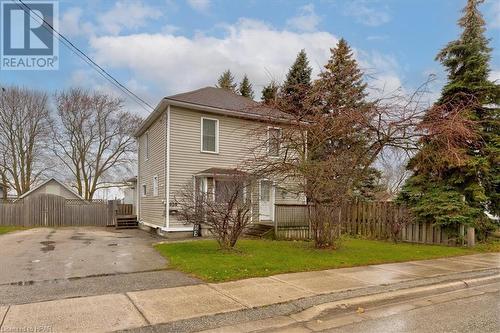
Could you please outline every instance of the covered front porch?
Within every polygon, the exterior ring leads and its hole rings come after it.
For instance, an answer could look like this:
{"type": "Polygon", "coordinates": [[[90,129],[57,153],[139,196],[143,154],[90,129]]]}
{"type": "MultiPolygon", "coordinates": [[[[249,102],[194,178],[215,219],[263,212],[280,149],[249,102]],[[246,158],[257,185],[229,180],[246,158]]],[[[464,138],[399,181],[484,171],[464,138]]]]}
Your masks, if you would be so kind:
{"type": "Polygon", "coordinates": [[[275,186],[271,180],[265,179],[254,179],[245,172],[237,169],[223,168],[209,168],[194,175],[194,185],[197,192],[213,200],[223,200],[228,191],[231,191],[232,185],[235,181],[249,181],[249,185],[244,187],[241,200],[248,200],[251,204],[251,222],[267,225],[274,225],[274,208],[276,195],[275,186]]]}

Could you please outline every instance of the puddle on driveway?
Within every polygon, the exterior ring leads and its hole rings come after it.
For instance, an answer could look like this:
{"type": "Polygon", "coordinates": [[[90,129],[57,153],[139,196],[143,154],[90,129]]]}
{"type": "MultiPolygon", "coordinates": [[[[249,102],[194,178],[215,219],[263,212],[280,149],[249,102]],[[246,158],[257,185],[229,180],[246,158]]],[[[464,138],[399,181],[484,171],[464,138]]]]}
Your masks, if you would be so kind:
{"type": "Polygon", "coordinates": [[[45,246],[41,248],[41,251],[45,253],[51,251],[53,251],[55,248],[55,242],[53,241],[43,241],[39,243],[45,246]]]}
{"type": "Polygon", "coordinates": [[[85,245],[90,245],[94,238],[88,238],[84,237],[85,235],[85,233],[77,232],[77,233],[69,238],[72,240],[79,240],[83,241],[85,245]]]}

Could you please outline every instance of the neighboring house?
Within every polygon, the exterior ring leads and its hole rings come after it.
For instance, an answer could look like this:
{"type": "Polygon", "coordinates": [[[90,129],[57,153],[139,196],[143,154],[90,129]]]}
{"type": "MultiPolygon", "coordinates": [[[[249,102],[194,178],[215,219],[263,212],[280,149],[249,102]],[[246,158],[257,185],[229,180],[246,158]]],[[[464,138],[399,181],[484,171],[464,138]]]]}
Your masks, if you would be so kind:
{"type": "MultiPolygon", "coordinates": [[[[138,143],[138,218],[143,225],[160,229],[165,232],[192,231],[192,226],[184,224],[177,216],[176,198],[187,184],[193,184],[203,192],[215,194],[218,182],[222,181],[238,170],[241,163],[250,157],[251,151],[256,145],[255,128],[260,127],[269,130],[268,136],[280,131],[279,125],[269,123],[270,115],[274,119],[282,119],[285,115],[254,101],[219,88],[207,87],[201,89],[164,98],[136,132],[138,143]]],[[[274,203],[305,203],[305,197],[287,192],[283,184],[275,184],[272,180],[261,179],[252,190],[252,222],[274,222],[274,203]]],[[[270,154],[279,154],[279,140],[278,146],[268,148],[270,154]]]]}
{"type": "Polygon", "coordinates": [[[127,180],[127,184],[128,185],[123,188],[124,195],[123,202],[125,204],[131,204],[134,206],[134,210],[135,212],[135,207],[137,207],[137,177],[133,177],[127,180]]]}
{"type": "Polygon", "coordinates": [[[68,186],[63,183],[55,178],[52,178],[47,180],[39,185],[33,188],[29,191],[20,196],[19,199],[23,199],[31,197],[36,195],[43,194],[48,194],[55,195],[63,197],[67,199],[78,199],[83,200],[83,198],[76,192],[68,186]]]}

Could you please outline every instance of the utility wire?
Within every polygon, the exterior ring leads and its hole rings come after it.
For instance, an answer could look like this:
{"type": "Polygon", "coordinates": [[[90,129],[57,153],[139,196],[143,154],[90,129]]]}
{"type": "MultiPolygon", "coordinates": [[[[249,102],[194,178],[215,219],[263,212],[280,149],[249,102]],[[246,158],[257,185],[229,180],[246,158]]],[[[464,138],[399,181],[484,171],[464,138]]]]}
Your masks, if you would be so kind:
{"type": "Polygon", "coordinates": [[[154,110],[154,107],[140,97],[120,82],[112,75],[98,64],[83,51],[71,42],[69,39],[59,32],[48,22],[35,11],[32,11],[28,5],[21,0],[11,0],[21,9],[43,26],[46,30],[54,34],[59,41],[76,55],[86,62],[91,67],[104,78],[146,110],[150,111],[154,110]],[[37,18],[33,17],[31,13],[35,14],[37,18]]]}

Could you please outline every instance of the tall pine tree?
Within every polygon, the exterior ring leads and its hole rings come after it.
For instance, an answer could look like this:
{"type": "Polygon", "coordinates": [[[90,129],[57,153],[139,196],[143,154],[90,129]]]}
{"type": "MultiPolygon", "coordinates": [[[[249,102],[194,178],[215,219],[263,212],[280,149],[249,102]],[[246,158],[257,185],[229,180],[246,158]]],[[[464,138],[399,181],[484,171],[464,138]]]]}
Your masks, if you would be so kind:
{"type": "Polygon", "coordinates": [[[311,77],[312,69],[309,65],[309,62],[307,58],[307,54],[303,48],[298,54],[295,61],[290,68],[285,81],[283,85],[283,92],[286,94],[292,94],[298,89],[300,89],[300,86],[311,86],[311,77]]]}
{"type": "Polygon", "coordinates": [[[491,49],[485,36],[485,22],[478,8],[483,0],[469,0],[458,23],[462,30],[460,37],[446,45],[437,55],[436,60],[440,61],[448,72],[448,81],[442,91],[442,96],[424,119],[421,127],[428,133],[423,137],[421,150],[411,159],[408,168],[414,172],[403,188],[400,199],[408,204],[418,221],[430,222],[445,226],[468,225],[484,230],[492,227],[492,221],[487,218],[485,211],[498,215],[500,211],[499,191],[500,181],[499,167],[500,163],[500,115],[498,106],[500,102],[500,86],[488,80],[490,70],[489,65],[491,49]],[[458,135],[457,119],[463,124],[468,124],[474,135],[465,139],[457,140],[456,155],[460,154],[460,159],[449,158],[447,152],[442,150],[443,134],[434,128],[436,120],[452,128],[452,134],[458,135]],[[464,111],[456,111],[462,107],[464,111]]]}
{"type": "Polygon", "coordinates": [[[308,101],[313,107],[314,112],[320,112],[328,116],[332,123],[331,128],[335,128],[337,124],[342,124],[344,129],[337,129],[336,135],[330,139],[321,151],[316,151],[317,156],[310,157],[320,159],[326,159],[330,156],[344,156],[353,162],[351,167],[357,171],[352,183],[353,189],[352,195],[362,199],[374,199],[375,193],[383,190],[379,183],[381,173],[374,168],[365,166],[373,163],[368,153],[364,156],[355,155],[361,151],[369,152],[370,135],[362,130],[366,125],[365,119],[370,119],[373,114],[372,104],[366,101],[367,94],[366,90],[367,86],[363,79],[364,75],[354,57],[353,53],[346,40],[340,39],[335,48],[331,49],[331,57],[320,74],[318,80],[314,82],[308,101]]]}
{"type": "Polygon", "coordinates": [[[277,97],[279,87],[277,83],[273,80],[266,86],[262,89],[262,93],[261,100],[266,104],[271,104],[275,102],[277,97]]]}
{"type": "Polygon", "coordinates": [[[311,88],[311,75],[312,69],[309,64],[305,50],[303,48],[298,54],[295,61],[290,68],[285,81],[279,91],[278,98],[279,103],[287,106],[286,112],[294,114],[303,110],[305,106],[304,103],[311,88]]]}
{"type": "Polygon", "coordinates": [[[216,87],[228,90],[234,93],[236,93],[237,84],[235,83],[235,79],[233,75],[229,69],[228,69],[221,74],[218,79],[216,87]]]}
{"type": "Polygon", "coordinates": [[[254,94],[252,85],[249,80],[246,74],[245,74],[239,86],[239,94],[243,96],[252,99],[254,98],[254,94]]]}
{"type": "Polygon", "coordinates": [[[363,79],[364,74],[358,66],[357,62],[354,58],[353,53],[346,40],[342,38],[334,49],[331,49],[331,57],[325,66],[325,70],[319,75],[320,79],[316,81],[314,89],[327,92],[323,97],[329,110],[326,111],[340,112],[344,109],[366,109],[370,106],[366,101],[367,94],[366,90],[367,86],[363,79]]]}

